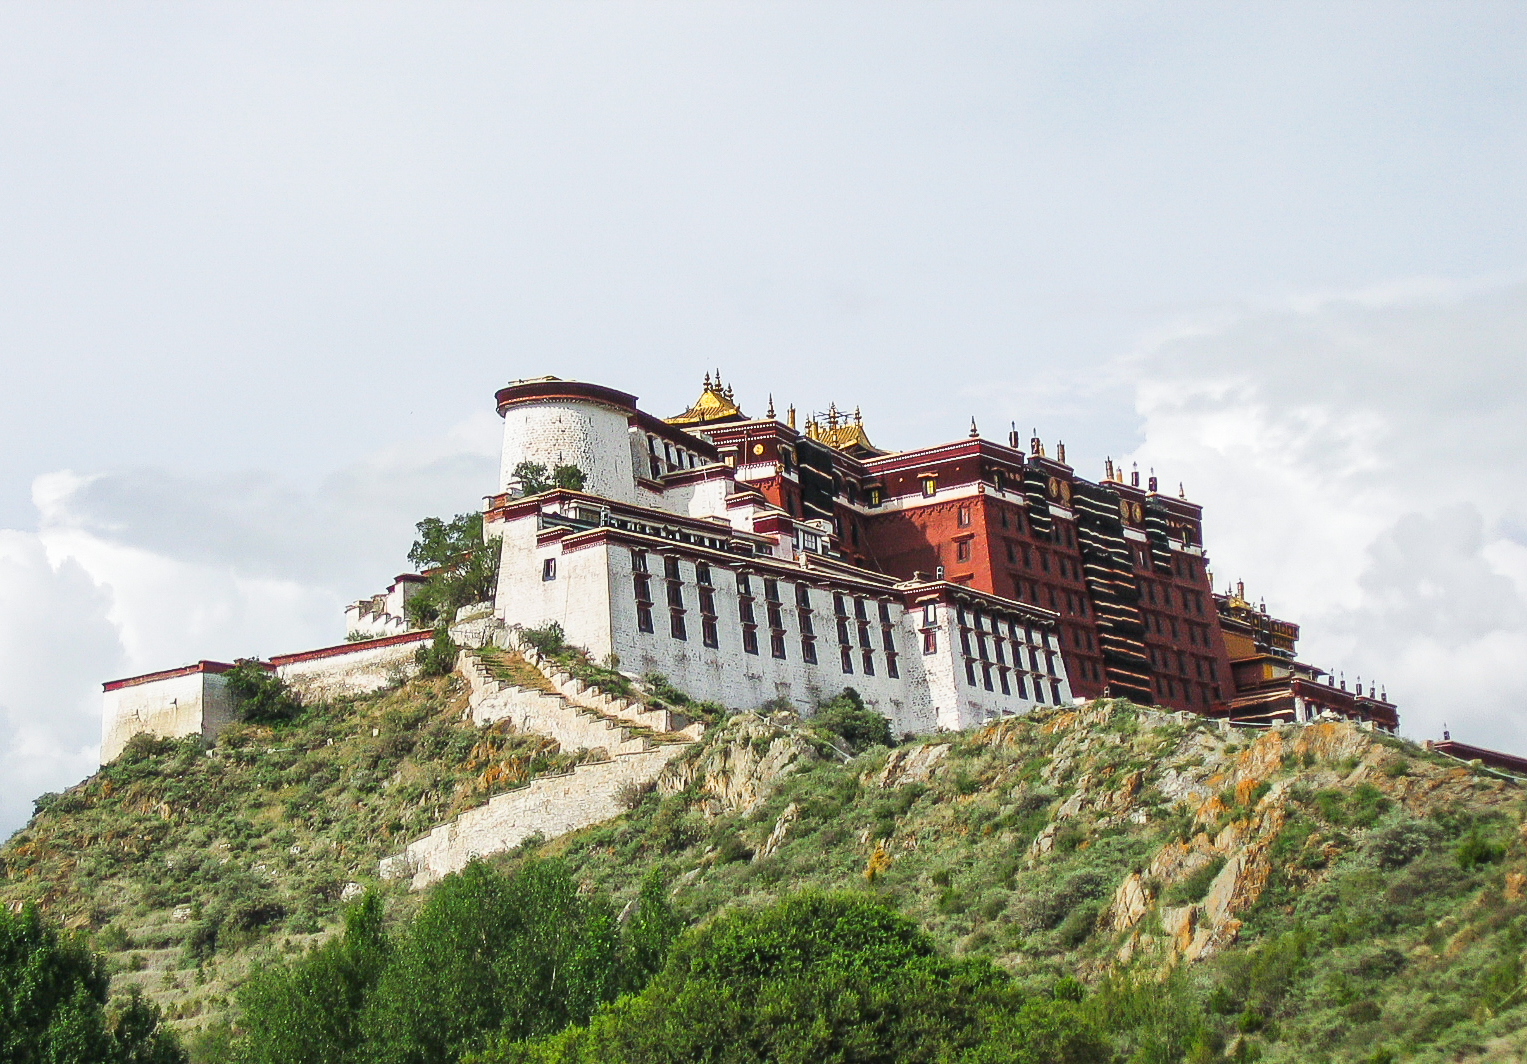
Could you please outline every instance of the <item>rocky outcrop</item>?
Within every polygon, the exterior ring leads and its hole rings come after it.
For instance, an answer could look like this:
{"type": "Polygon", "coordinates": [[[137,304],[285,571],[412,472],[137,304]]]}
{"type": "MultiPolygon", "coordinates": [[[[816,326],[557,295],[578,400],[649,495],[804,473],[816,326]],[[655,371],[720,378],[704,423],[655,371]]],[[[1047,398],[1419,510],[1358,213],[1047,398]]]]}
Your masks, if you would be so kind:
{"type": "Polygon", "coordinates": [[[898,748],[892,751],[879,772],[867,773],[863,782],[883,788],[903,786],[914,783],[926,783],[951,749],[948,743],[898,748]]]}
{"type": "Polygon", "coordinates": [[[815,750],[802,736],[756,714],[738,714],[727,721],[722,732],[706,745],[698,757],[675,763],[658,781],[659,790],[672,795],[688,789],[701,795],[696,807],[711,817],[726,812],[750,812],[766,799],[779,779],[795,771],[799,763],[816,758],[815,750]]]}

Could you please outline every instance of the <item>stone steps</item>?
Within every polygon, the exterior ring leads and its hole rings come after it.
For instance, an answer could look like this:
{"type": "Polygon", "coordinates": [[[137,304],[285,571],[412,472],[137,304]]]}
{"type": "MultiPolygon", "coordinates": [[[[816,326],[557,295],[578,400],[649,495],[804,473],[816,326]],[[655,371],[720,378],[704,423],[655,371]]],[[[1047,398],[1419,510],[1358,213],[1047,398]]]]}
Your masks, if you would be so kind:
{"type": "Polygon", "coordinates": [[[681,713],[669,708],[652,708],[643,703],[607,694],[587,685],[538,653],[533,647],[523,646],[521,652],[524,660],[535,666],[566,699],[621,721],[629,726],[643,727],[661,735],[681,735],[690,740],[698,739],[703,733],[703,724],[691,721],[681,713]]]}
{"type": "Polygon", "coordinates": [[[476,654],[463,649],[456,665],[469,684],[468,715],[478,725],[507,719],[517,728],[553,737],[565,750],[603,751],[605,759],[581,763],[568,772],[534,777],[527,785],[493,796],[488,802],[438,826],[379,864],[382,879],[410,878],[411,889],[419,890],[464,867],[472,858],[507,851],[535,834],[549,839],[613,818],[626,810],[630,790],[652,783],[668,763],[685,752],[704,728],[666,710],[658,711],[625,700],[588,698],[587,689],[562,672],[543,669],[539,655],[524,660],[544,676],[552,692],[500,681],[476,654]],[[625,710],[618,716],[605,710],[614,708],[625,710]]]}
{"type": "Polygon", "coordinates": [[[670,761],[684,752],[688,744],[668,743],[600,762],[579,764],[570,772],[535,777],[528,785],[494,796],[484,805],[465,812],[408,845],[402,853],[382,860],[378,872],[383,879],[409,878],[411,889],[419,890],[464,867],[473,858],[508,851],[534,834],[549,839],[611,819],[625,811],[628,788],[651,783],[670,761]]]}
{"type": "Polygon", "coordinates": [[[481,725],[507,720],[518,730],[544,735],[556,740],[566,752],[581,750],[603,751],[610,757],[647,750],[652,741],[625,723],[588,707],[575,704],[559,693],[548,693],[509,683],[495,677],[490,669],[471,652],[462,650],[456,666],[469,683],[469,713],[474,724],[481,725]]]}

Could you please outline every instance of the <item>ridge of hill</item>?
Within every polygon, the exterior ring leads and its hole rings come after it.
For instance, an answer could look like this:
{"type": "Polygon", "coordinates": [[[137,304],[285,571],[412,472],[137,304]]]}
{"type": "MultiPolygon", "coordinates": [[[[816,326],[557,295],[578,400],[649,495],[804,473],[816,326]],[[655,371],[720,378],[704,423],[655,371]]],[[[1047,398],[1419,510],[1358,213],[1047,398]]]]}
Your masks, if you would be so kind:
{"type": "MultiPolygon", "coordinates": [[[[546,842],[533,836],[491,861],[510,865],[531,852],[562,857],[582,882],[629,901],[653,868],[669,879],[674,908],[691,920],[807,887],[858,887],[887,897],[953,953],[985,955],[1036,987],[1067,974],[1094,983],[1120,973],[1181,974],[1161,985],[1218,1024],[1229,1057],[1273,1061],[1512,1060],[1527,1052],[1523,951],[1527,946],[1527,806],[1521,786],[1348,723],[1255,731],[1117,702],[1098,702],[868,750],[789,713],[735,713],[669,765],[652,788],[629,788],[624,815],[546,842]]],[[[542,773],[565,770],[589,754],[559,749],[544,737],[466,721],[468,688],[457,674],[313,707],[288,726],[234,725],[208,750],[197,740],[135,740],[123,757],[65,794],[40,798],[34,819],[0,848],[0,902],[34,901],[67,926],[86,929],[112,962],[115,990],[138,985],[185,1031],[233,1019],[233,992],[256,966],[299,950],[337,927],[345,900],[376,884],[396,921],[419,904],[404,881],[378,881],[378,863],[427,831],[542,773]]]]}

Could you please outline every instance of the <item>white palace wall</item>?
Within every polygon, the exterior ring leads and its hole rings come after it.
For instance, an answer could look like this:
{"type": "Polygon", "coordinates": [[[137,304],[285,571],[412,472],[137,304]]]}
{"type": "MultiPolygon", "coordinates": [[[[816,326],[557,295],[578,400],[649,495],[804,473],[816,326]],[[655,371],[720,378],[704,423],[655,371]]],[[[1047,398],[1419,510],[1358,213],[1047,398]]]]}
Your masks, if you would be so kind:
{"type": "MultiPolygon", "coordinates": [[[[958,729],[1056,702],[1046,675],[1042,701],[1034,699],[1032,676],[1020,696],[1014,681],[1005,695],[996,681],[989,692],[979,666],[974,686],[968,681],[957,608],[944,602],[909,612],[894,593],[877,596],[834,582],[828,574],[805,568],[787,575],[719,560],[708,564],[716,646],[705,646],[706,615],[702,613],[697,559],[657,548],[636,553],[627,545],[602,539],[563,550],[563,534],[539,535],[534,515],[504,524],[497,608],[506,625],[533,628],[557,621],[569,643],[585,648],[597,661],[614,652],[626,673],[658,672],[692,697],[748,709],[782,698],[804,713],[851,686],[900,733],[958,729]],[[738,585],[738,569],[747,567],[758,653],[749,653],[743,646],[743,598],[738,585]],[[652,631],[642,630],[633,558],[644,552],[652,631]],[[676,563],[684,639],[673,635],[666,559],[676,563]],[[805,582],[816,662],[805,661],[797,585],[805,582]],[[849,672],[844,669],[834,592],[842,596],[849,639],[849,672]],[[774,606],[784,631],[784,657],[774,655],[770,609],[774,606]],[[898,675],[891,677],[880,605],[884,603],[898,675]],[[864,602],[868,648],[863,643],[855,600],[864,602]],[[768,602],[765,579],[774,580],[779,603],[768,602]],[[932,630],[934,650],[924,654],[925,634],[932,630]],[[873,672],[865,672],[866,651],[873,672]]],[[[1057,678],[1063,702],[1072,698],[1062,670],[1057,678]]],[[[1042,644],[1035,660],[1046,661],[1042,644]]]]}
{"type": "Polygon", "coordinates": [[[223,663],[200,662],[195,665],[106,684],[103,693],[102,737],[100,758],[102,765],[118,757],[133,734],[146,733],[162,738],[177,738],[198,733],[211,740],[219,729],[232,720],[232,707],[221,672],[231,666],[223,663]]]}

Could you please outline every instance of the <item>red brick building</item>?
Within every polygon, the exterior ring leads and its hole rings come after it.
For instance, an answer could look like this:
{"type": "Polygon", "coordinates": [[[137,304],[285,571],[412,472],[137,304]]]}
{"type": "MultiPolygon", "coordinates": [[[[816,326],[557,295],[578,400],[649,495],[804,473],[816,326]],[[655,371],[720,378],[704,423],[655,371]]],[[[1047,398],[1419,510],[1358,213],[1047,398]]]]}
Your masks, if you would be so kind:
{"type": "Polygon", "coordinates": [[[871,445],[857,410],[852,416],[833,408],[797,429],[795,410],[755,420],[744,416],[716,375],[692,407],[669,422],[709,441],[738,477],[795,518],[811,522],[849,564],[901,578],[939,578],[1051,610],[1059,615],[1063,657],[1076,695],[1111,695],[1182,710],[1260,722],[1305,719],[1327,712],[1394,728],[1398,715],[1386,700],[1322,683],[1320,671],[1293,661],[1298,627],[1246,608],[1244,601],[1213,593],[1203,542],[1201,507],[1176,494],[1161,493],[1155,477],[1108,467],[1099,482],[1083,478],[1067,463],[1063,443],[1050,455],[1037,437],[1023,446],[1015,430],[1003,444],[980,437],[973,422],[967,439],[891,454],[871,445]]]}

